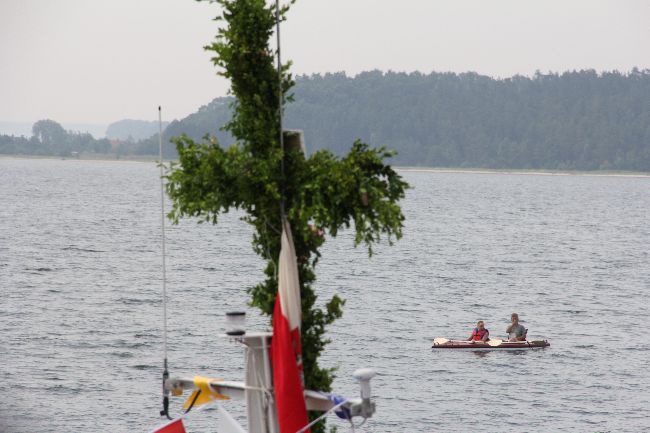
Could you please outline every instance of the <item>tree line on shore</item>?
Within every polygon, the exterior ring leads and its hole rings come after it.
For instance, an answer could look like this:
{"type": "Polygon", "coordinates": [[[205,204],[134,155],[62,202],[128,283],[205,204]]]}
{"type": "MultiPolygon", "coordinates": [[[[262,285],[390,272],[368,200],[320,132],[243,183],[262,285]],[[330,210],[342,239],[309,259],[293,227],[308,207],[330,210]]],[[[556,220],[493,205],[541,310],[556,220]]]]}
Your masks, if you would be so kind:
{"type": "Polygon", "coordinates": [[[31,137],[8,135],[0,134],[0,154],[60,156],[68,156],[83,152],[88,152],[104,154],[111,152],[111,145],[108,139],[95,139],[90,133],[65,130],[58,122],[48,119],[38,121],[33,124],[31,137]]]}
{"type": "MultiPolygon", "coordinates": [[[[650,70],[635,69],[628,73],[610,72],[599,73],[589,70],[521,76],[497,79],[473,73],[405,73],[370,71],[351,77],[341,73],[297,77],[292,102],[287,106],[285,127],[304,130],[308,152],[326,148],[339,155],[345,153],[357,138],[376,146],[384,145],[399,152],[392,163],[407,166],[585,170],[650,170],[650,70]]],[[[51,151],[55,154],[88,148],[95,152],[117,152],[122,154],[153,155],[158,154],[158,136],[121,144],[112,150],[106,141],[89,139],[88,134],[67,133],[65,137],[50,142],[40,134],[27,137],[0,136],[0,153],[39,153],[51,151]]],[[[176,157],[175,149],[168,138],[184,133],[196,140],[207,134],[215,136],[224,147],[234,140],[220,128],[230,120],[232,99],[226,97],[216,99],[184,119],[171,122],[163,132],[165,157],[176,157]]]]}

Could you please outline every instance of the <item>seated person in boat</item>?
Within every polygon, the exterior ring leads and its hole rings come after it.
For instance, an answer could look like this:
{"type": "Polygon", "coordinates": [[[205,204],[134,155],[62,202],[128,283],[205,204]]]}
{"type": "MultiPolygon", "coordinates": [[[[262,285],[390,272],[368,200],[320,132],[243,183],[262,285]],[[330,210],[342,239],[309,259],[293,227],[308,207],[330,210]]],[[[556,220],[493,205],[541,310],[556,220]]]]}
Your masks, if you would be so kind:
{"type": "Polygon", "coordinates": [[[471,342],[478,341],[485,342],[489,340],[489,330],[485,328],[484,322],[480,319],[477,323],[476,328],[474,328],[470,336],[467,341],[473,341],[471,342]]]}
{"type": "Polygon", "coordinates": [[[509,341],[513,342],[514,341],[525,341],[527,334],[527,329],[522,326],[519,322],[519,318],[517,313],[512,313],[511,318],[511,324],[507,328],[505,332],[509,334],[509,341]]]}

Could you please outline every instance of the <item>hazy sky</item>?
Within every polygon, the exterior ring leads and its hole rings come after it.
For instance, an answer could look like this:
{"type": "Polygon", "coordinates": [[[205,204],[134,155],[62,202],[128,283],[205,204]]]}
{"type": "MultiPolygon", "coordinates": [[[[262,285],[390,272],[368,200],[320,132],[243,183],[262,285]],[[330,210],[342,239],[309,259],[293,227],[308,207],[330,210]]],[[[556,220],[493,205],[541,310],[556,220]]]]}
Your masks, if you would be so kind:
{"type": "MultiPolygon", "coordinates": [[[[650,1],[548,0],[477,1],[445,0],[298,0],[282,29],[283,58],[294,60],[294,74],[345,71],[350,74],[373,69],[401,71],[475,71],[492,76],[529,75],[536,71],[560,71],[586,68],[628,71],[633,67],[650,68],[650,1]]],[[[218,5],[186,0],[0,0],[0,120],[31,122],[45,117],[62,122],[106,123],[125,118],[156,119],[156,106],[162,103],[165,120],[183,117],[214,98],[227,94],[228,82],[216,75],[208,54],[201,49],[216,34],[216,23],[211,20],[218,12],[218,5]]]]}

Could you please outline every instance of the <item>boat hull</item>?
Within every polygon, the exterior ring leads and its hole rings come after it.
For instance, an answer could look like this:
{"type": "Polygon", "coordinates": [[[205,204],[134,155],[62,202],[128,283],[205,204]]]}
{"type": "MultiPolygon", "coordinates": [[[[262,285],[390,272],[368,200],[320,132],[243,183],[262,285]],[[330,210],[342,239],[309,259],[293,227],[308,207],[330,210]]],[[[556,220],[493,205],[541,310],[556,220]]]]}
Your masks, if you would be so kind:
{"type": "Polygon", "coordinates": [[[432,345],[432,349],[445,350],[469,350],[473,351],[480,350],[518,350],[539,349],[551,346],[549,342],[544,340],[513,342],[503,342],[496,346],[492,346],[487,343],[481,342],[472,342],[461,340],[450,340],[443,343],[433,342],[432,345]]]}

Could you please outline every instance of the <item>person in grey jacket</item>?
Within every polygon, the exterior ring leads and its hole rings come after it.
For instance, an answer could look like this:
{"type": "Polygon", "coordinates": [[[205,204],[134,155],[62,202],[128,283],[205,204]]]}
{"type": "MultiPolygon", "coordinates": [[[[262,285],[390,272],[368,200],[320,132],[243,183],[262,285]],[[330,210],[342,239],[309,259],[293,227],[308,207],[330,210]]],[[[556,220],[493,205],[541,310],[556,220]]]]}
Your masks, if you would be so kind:
{"type": "Polygon", "coordinates": [[[527,329],[522,326],[524,325],[519,324],[519,317],[517,313],[512,313],[511,318],[511,324],[507,327],[506,331],[509,335],[509,341],[525,341],[527,334],[527,329]]]}

